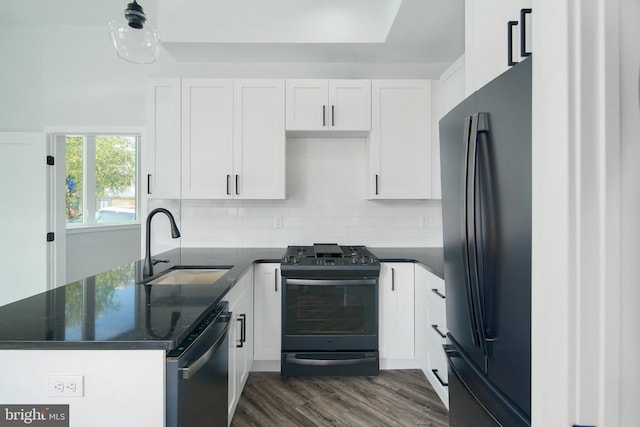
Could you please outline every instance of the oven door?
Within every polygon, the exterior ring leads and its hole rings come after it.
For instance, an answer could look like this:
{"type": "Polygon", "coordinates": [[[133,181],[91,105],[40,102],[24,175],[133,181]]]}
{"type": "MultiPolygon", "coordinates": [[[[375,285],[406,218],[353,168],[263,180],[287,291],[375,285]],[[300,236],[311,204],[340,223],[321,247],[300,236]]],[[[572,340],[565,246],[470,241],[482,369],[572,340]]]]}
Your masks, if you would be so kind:
{"type": "Polygon", "coordinates": [[[283,278],[282,339],[282,352],[293,351],[378,351],[378,282],[377,278],[365,279],[305,279],[283,278]]]}

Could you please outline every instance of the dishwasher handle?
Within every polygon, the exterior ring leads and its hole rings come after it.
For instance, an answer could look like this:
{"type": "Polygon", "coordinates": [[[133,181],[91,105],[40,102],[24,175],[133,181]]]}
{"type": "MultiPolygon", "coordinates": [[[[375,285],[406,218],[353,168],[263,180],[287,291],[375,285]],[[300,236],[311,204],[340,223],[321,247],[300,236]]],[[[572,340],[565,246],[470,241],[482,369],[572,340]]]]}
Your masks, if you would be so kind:
{"type": "Polygon", "coordinates": [[[213,355],[219,348],[225,340],[230,325],[228,316],[226,316],[220,320],[226,323],[222,331],[216,340],[212,345],[203,355],[193,362],[187,366],[178,369],[182,375],[182,379],[186,380],[192,377],[210,360],[213,355]]]}

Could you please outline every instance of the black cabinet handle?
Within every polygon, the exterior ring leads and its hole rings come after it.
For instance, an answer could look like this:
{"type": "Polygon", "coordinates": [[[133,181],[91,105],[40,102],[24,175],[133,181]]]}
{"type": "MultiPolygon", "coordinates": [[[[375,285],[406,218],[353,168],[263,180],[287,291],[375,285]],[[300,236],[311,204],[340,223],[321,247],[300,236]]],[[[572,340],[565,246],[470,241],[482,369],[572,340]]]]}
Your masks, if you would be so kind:
{"type": "Polygon", "coordinates": [[[150,184],[151,178],[151,174],[147,174],[147,194],[151,195],[150,184]]]}
{"type": "Polygon", "coordinates": [[[443,299],[444,299],[447,297],[438,291],[440,290],[436,289],[438,288],[433,288],[432,291],[433,292],[437,295],[443,299]]]}
{"type": "Polygon", "coordinates": [[[378,187],[378,174],[376,174],[375,177],[375,194],[377,195],[379,194],[378,187]]]}
{"type": "Polygon", "coordinates": [[[442,386],[447,387],[448,387],[448,383],[445,383],[441,378],[438,373],[438,371],[437,369],[433,369],[431,370],[442,386]]]}
{"type": "Polygon", "coordinates": [[[508,39],[507,47],[508,51],[507,60],[508,66],[512,66],[517,64],[518,62],[517,61],[513,61],[513,27],[518,25],[518,21],[508,21],[508,35],[507,33],[508,39]]]}
{"type": "Polygon", "coordinates": [[[442,333],[438,328],[438,325],[434,325],[436,324],[432,325],[431,324],[432,328],[439,334],[441,338],[446,338],[446,334],[442,333]]]}
{"type": "Polygon", "coordinates": [[[274,271],[274,280],[275,292],[278,292],[278,271],[277,267],[274,271]]]}
{"type": "Polygon", "coordinates": [[[238,195],[239,195],[239,191],[238,186],[239,175],[237,173],[235,176],[235,194],[238,195]]]}
{"type": "Polygon", "coordinates": [[[325,127],[326,125],[326,105],[323,105],[322,110],[322,126],[325,127]]]}
{"type": "Polygon", "coordinates": [[[230,190],[229,186],[230,176],[228,173],[226,176],[226,194],[229,195],[230,195],[230,190]]]}
{"type": "Polygon", "coordinates": [[[520,16],[521,27],[520,28],[520,54],[523,58],[531,55],[531,52],[526,50],[526,15],[532,13],[532,8],[524,8],[526,9],[521,9],[520,16]]]}
{"type": "Polygon", "coordinates": [[[395,269],[393,268],[391,268],[391,277],[392,291],[395,291],[395,269]]]}
{"type": "Polygon", "coordinates": [[[334,109],[334,105],[332,105],[331,108],[331,118],[332,126],[335,126],[335,118],[334,109]]]}
{"type": "Polygon", "coordinates": [[[241,326],[241,334],[240,343],[235,347],[239,348],[242,348],[244,343],[245,341],[246,343],[246,314],[240,314],[238,319],[236,319],[240,322],[241,326]]]}

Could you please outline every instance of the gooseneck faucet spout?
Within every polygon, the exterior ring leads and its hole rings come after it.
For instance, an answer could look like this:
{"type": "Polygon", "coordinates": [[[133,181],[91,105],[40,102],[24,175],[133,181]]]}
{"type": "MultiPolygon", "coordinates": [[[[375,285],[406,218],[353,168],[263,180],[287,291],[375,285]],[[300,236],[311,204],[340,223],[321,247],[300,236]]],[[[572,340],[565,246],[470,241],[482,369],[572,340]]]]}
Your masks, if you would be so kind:
{"type": "Polygon", "coordinates": [[[164,208],[156,208],[148,214],[146,222],[146,245],[143,277],[148,277],[153,275],[153,264],[150,253],[151,249],[151,219],[158,213],[164,213],[169,218],[171,225],[171,230],[172,238],[180,238],[180,232],[177,226],[174,218],[170,211],[164,208]]]}

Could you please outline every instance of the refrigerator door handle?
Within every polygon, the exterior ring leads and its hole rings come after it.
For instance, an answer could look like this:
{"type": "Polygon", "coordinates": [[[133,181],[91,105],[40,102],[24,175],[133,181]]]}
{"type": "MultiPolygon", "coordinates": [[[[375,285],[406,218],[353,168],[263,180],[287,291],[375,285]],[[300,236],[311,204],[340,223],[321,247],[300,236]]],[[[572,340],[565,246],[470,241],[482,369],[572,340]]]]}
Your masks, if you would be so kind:
{"type": "Polygon", "coordinates": [[[477,216],[478,194],[478,128],[480,117],[478,112],[471,117],[471,124],[469,142],[469,176],[467,198],[467,234],[470,242],[468,251],[470,269],[470,282],[473,310],[475,316],[476,332],[479,344],[483,354],[487,355],[485,335],[483,305],[483,296],[480,291],[480,274],[478,262],[478,229],[477,216]]]}
{"type": "Polygon", "coordinates": [[[467,298],[468,311],[473,343],[476,347],[480,347],[480,339],[478,335],[478,329],[476,311],[472,286],[472,279],[471,259],[469,254],[470,244],[470,227],[469,212],[470,172],[472,139],[471,141],[472,116],[465,118],[464,129],[464,133],[465,159],[462,180],[464,184],[463,193],[463,225],[462,223],[464,242],[464,254],[463,258],[465,269],[465,287],[467,298]]]}
{"type": "MultiPolygon", "coordinates": [[[[477,215],[477,208],[478,204],[474,203],[474,209],[473,213],[475,253],[476,279],[478,304],[480,315],[480,332],[481,338],[484,344],[485,356],[491,356],[492,352],[492,345],[497,339],[488,337],[489,332],[494,330],[489,328],[490,316],[492,308],[490,304],[492,300],[493,295],[489,287],[491,283],[484,280],[484,252],[486,248],[484,240],[483,227],[482,221],[483,215],[477,215]],[[480,298],[482,294],[484,298],[480,298]]],[[[476,122],[476,138],[477,150],[476,162],[479,162],[481,148],[488,146],[489,142],[488,136],[489,132],[489,113],[478,113],[473,116],[476,122]]],[[[474,193],[480,187],[474,185],[474,193]]],[[[479,204],[482,205],[483,201],[480,199],[479,204]]],[[[487,185],[492,184],[488,181],[487,185]]]]}

